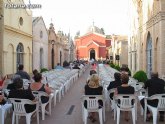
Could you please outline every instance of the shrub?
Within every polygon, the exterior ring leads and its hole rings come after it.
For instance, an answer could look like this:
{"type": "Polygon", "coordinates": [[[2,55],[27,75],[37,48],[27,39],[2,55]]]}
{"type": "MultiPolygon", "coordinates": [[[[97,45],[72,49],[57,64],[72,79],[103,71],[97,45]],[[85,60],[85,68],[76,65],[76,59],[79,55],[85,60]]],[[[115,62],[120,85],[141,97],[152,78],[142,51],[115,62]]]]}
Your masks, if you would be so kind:
{"type": "Polygon", "coordinates": [[[120,71],[120,66],[119,65],[115,65],[114,69],[115,69],[119,71],[120,71]]]}
{"type": "Polygon", "coordinates": [[[110,63],[110,67],[115,68],[115,65],[112,63],[110,63]]]}
{"type": "Polygon", "coordinates": [[[48,69],[46,68],[42,68],[40,71],[40,73],[48,71],[48,69]]]}
{"type": "Polygon", "coordinates": [[[133,76],[133,78],[137,79],[139,82],[144,82],[148,79],[147,76],[147,75],[144,71],[140,70],[141,71],[137,71],[133,76]]]}
{"type": "Polygon", "coordinates": [[[131,72],[129,68],[128,75],[131,76],[131,72]]]}

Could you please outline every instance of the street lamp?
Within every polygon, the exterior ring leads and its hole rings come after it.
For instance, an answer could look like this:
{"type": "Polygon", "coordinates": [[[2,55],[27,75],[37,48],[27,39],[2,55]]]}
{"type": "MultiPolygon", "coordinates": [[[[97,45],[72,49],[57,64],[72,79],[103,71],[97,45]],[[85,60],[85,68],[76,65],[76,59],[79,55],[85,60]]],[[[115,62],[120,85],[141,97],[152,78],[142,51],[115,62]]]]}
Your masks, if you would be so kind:
{"type": "Polygon", "coordinates": [[[52,61],[51,60],[52,64],[52,70],[54,67],[54,47],[55,41],[53,39],[51,42],[52,46],[51,55],[51,59],[52,61]]]}

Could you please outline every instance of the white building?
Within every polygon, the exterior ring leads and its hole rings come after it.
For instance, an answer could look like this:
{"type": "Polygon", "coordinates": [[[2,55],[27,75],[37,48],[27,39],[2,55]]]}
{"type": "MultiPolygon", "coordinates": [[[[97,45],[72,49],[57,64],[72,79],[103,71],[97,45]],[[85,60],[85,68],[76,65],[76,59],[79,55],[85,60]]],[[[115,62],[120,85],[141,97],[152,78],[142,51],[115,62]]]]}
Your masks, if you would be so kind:
{"type": "Polygon", "coordinates": [[[17,70],[19,65],[22,64],[24,65],[24,70],[31,74],[32,70],[32,14],[31,10],[25,9],[12,9],[5,6],[5,5],[14,4],[24,4],[24,1],[22,0],[0,0],[0,16],[1,14],[0,23],[0,73],[2,73],[2,75],[11,74],[15,73],[17,70]]]}
{"type": "Polygon", "coordinates": [[[34,17],[33,20],[33,69],[41,70],[39,69],[43,68],[48,68],[48,35],[46,27],[44,21],[42,17],[34,17]]]}
{"type": "Polygon", "coordinates": [[[128,41],[127,36],[117,35],[112,35],[111,47],[109,48],[110,60],[112,62],[115,64],[119,65],[120,66],[124,66],[122,65],[127,66],[128,66],[128,41]]]}

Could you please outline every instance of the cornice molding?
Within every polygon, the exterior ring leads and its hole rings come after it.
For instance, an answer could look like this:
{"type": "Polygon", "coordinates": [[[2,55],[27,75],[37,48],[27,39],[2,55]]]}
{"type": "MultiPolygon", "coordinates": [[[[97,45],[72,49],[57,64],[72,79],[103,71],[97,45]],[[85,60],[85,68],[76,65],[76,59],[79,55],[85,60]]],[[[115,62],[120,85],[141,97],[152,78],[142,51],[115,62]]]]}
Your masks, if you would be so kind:
{"type": "Polygon", "coordinates": [[[9,30],[16,33],[21,34],[25,36],[27,36],[31,38],[32,38],[32,35],[17,29],[6,25],[4,25],[4,28],[7,30],[9,30]]]}
{"type": "Polygon", "coordinates": [[[157,13],[157,14],[150,18],[151,19],[146,22],[146,27],[147,29],[151,27],[162,20],[165,20],[165,12],[161,11],[157,13]]]}

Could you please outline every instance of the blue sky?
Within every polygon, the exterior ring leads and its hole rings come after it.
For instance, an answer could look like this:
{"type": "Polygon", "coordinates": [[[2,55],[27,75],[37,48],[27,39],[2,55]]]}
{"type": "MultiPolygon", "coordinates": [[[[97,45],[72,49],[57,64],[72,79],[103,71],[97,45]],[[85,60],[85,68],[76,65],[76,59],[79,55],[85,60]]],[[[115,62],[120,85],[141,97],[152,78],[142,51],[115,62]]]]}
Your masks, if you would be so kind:
{"type": "Polygon", "coordinates": [[[33,16],[42,16],[44,19],[46,25],[48,28],[52,18],[56,32],[60,30],[64,31],[64,33],[68,33],[70,29],[70,32],[73,37],[79,29],[81,35],[85,34],[89,26],[92,25],[94,19],[94,25],[99,27],[100,28],[104,28],[106,34],[128,34],[129,25],[128,22],[128,9],[129,11],[128,4],[128,0],[30,0],[32,4],[34,3],[37,4],[41,4],[43,8],[39,9],[35,9],[31,11],[33,11],[33,16]]]}

